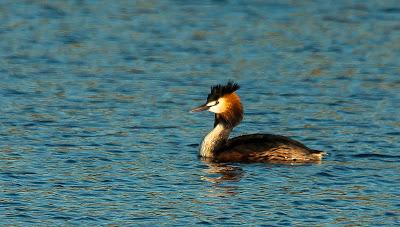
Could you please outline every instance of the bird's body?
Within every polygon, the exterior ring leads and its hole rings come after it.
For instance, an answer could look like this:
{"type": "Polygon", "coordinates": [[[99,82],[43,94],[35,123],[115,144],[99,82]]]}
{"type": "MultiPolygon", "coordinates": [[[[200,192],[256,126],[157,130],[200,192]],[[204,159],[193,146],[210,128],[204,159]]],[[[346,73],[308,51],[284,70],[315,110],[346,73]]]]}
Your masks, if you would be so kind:
{"type": "Polygon", "coordinates": [[[234,127],[239,124],[243,117],[243,108],[239,97],[235,92],[239,86],[230,82],[224,86],[219,85],[212,87],[211,92],[207,99],[207,103],[192,110],[192,112],[207,110],[215,113],[215,120],[213,130],[205,136],[200,146],[199,156],[219,162],[259,162],[282,163],[306,163],[319,162],[325,153],[321,151],[314,150],[309,148],[297,141],[284,136],[268,134],[255,134],[245,135],[229,139],[229,136],[234,127]]]}

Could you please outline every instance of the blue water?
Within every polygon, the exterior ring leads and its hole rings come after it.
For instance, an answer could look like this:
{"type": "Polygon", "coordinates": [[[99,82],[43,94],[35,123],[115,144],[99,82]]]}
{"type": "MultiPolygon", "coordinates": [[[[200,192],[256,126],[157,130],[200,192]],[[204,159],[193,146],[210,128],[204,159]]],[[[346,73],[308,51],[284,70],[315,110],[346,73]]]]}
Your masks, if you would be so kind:
{"type": "Polygon", "coordinates": [[[41,226],[60,226],[194,225],[209,224],[214,225],[365,226],[400,225],[400,7],[397,1],[236,1],[232,0],[198,1],[10,1],[2,0],[0,7],[0,225],[41,226]],[[213,125],[212,113],[189,114],[188,110],[204,102],[212,84],[224,83],[231,78],[243,87],[238,91],[245,108],[245,120],[233,131],[233,136],[258,132],[282,134],[300,140],[312,148],[326,151],[330,154],[321,164],[309,165],[237,164],[215,164],[202,161],[197,157],[198,143],[213,125]]]}

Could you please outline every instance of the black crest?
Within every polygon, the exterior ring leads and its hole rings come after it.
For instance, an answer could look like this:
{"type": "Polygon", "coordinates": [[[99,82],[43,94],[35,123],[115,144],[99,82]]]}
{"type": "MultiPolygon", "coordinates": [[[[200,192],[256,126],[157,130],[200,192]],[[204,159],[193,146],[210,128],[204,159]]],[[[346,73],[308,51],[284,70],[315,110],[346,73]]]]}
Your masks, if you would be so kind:
{"type": "Polygon", "coordinates": [[[207,98],[207,102],[218,100],[219,98],[224,96],[224,95],[233,93],[234,92],[240,88],[240,87],[238,84],[231,81],[230,81],[225,85],[220,85],[213,86],[211,87],[211,91],[207,98]]]}

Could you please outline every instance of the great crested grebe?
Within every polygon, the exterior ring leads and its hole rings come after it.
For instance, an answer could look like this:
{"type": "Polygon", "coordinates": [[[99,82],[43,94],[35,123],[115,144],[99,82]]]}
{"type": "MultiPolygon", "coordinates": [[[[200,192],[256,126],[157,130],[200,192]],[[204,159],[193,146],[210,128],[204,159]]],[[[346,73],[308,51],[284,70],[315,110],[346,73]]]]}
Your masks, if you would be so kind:
{"type": "Polygon", "coordinates": [[[234,92],[239,89],[239,85],[230,81],[225,85],[219,85],[213,86],[205,104],[191,110],[191,112],[197,112],[206,110],[215,113],[214,129],[205,136],[200,146],[200,156],[209,160],[220,162],[260,162],[283,163],[302,163],[319,162],[325,154],[325,152],[311,149],[299,142],[284,136],[268,134],[255,134],[245,135],[229,139],[229,135],[233,128],[239,124],[243,118],[243,108],[238,95],[234,92]]]}

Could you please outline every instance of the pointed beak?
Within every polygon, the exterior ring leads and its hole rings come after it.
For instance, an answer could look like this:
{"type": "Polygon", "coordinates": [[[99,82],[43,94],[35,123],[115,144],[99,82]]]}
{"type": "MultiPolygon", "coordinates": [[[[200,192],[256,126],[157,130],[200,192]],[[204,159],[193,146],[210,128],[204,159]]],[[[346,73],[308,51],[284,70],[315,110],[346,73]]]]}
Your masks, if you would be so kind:
{"type": "Polygon", "coordinates": [[[205,104],[202,105],[197,107],[189,111],[192,113],[195,112],[205,111],[203,110],[208,110],[210,107],[205,104]]]}

